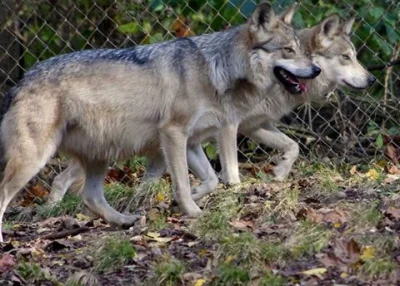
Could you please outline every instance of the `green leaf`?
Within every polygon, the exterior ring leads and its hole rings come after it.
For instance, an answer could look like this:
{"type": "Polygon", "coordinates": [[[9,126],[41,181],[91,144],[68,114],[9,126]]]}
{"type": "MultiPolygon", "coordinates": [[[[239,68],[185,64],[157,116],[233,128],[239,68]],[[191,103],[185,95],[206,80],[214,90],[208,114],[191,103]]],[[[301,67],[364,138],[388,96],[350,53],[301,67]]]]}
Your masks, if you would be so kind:
{"type": "Polygon", "coordinates": [[[156,12],[157,12],[161,11],[164,7],[164,3],[160,0],[154,0],[153,2],[152,0],[151,6],[152,10],[156,12]]]}
{"type": "Polygon", "coordinates": [[[384,144],[383,140],[383,136],[380,134],[379,134],[376,139],[376,145],[378,148],[382,148],[384,144]]]}
{"type": "Polygon", "coordinates": [[[397,42],[398,38],[398,36],[396,32],[393,27],[389,23],[385,21],[385,25],[386,31],[388,37],[387,37],[390,43],[393,44],[397,42]]]}
{"type": "Polygon", "coordinates": [[[217,151],[215,147],[211,144],[207,144],[205,148],[206,153],[209,159],[212,160],[216,160],[217,158],[217,151]]]}
{"type": "Polygon", "coordinates": [[[373,18],[374,22],[375,21],[383,15],[385,11],[384,10],[384,9],[380,7],[376,7],[371,9],[369,9],[369,13],[373,18]]]}
{"type": "Polygon", "coordinates": [[[131,23],[124,24],[119,26],[119,30],[124,33],[128,34],[132,34],[137,33],[141,30],[136,22],[129,22],[131,23]]]}

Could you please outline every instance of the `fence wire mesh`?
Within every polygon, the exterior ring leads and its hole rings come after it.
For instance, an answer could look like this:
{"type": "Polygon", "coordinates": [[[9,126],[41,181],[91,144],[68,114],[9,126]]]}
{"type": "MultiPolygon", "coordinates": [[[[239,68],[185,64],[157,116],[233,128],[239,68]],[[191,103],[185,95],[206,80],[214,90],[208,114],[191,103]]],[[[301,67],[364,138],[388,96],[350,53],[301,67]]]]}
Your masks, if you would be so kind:
{"type": "MultiPolygon", "coordinates": [[[[39,61],[61,54],[83,49],[102,48],[122,48],[221,30],[243,22],[256,6],[257,1],[243,0],[203,0],[189,1],[167,0],[124,0],[120,1],[102,0],[93,1],[85,0],[72,1],[38,0],[3,0],[0,4],[0,92],[1,96],[19,80],[26,70],[39,61]]],[[[301,155],[304,160],[325,161],[336,163],[366,163],[386,157],[397,164],[400,153],[398,146],[400,141],[400,72],[399,65],[400,43],[400,3],[395,0],[318,1],[314,0],[300,1],[294,21],[295,27],[304,28],[317,23],[330,14],[337,13],[344,20],[353,15],[357,16],[352,39],[358,51],[359,59],[378,79],[377,83],[368,91],[357,91],[337,89],[324,104],[308,104],[300,107],[284,118],[276,125],[300,144],[301,155]]],[[[243,166],[260,166],[271,159],[271,152],[239,134],[238,141],[239,156],[243,166]]],[[[65,160],[53,159],[37,178],[47,187],[52,178],[65,166],[65,160]]],[[[122,173],[117,177],[124,181],[131,171],[132,163],[123,163],[114,168],[122,173]]],[[[206,151],[218,172],[216,148],[211,144],[205,144],[206,151]]],[[[279,0],[270,2],[278,12],[294,2],[291,0],[279,0]]]]}

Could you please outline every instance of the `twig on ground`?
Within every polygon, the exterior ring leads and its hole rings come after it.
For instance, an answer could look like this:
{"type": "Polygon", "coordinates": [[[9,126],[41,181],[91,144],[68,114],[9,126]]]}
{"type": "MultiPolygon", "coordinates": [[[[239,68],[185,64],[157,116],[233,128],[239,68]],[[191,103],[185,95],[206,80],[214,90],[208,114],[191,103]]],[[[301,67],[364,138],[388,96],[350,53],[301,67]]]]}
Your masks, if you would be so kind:
{"type": "Polygon", "coordinates": [[[74,236],[84,232],[89,231],[90,228],[85,226],[73,229],[72,229],[59,232],[53,233],[48,234],[41,237],[43,239],[53,240],[58,239],[64,238],[70,236],[74,236]]]}

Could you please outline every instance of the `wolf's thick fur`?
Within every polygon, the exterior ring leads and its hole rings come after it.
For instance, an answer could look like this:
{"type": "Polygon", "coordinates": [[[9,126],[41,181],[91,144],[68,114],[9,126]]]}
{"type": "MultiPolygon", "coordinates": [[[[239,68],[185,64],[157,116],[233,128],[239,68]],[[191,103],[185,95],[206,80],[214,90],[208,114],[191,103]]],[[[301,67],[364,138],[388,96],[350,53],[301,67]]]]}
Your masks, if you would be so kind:
{"type": "MultiPolygon", "coordinates": [[[[374,83],[375,78],[364,69],[358,62],[356,58],[356,50],[350,40],[351,29],[354,22],[354,18],[342,23],[337,16],[333,15],[327,18],[319,24],[311,28],[300,30],[298,34],[303,52],[310,56],[314,62],[322,68],[322,72],[316,79],[307,81],[308,91],[302,95],[293,95],[281,88],[271,90],[261,104],[251,111],[239,126],[239,132],[251,138],[256,142],[283,152],[283,160],[273,169],[277,180],[282,180],[290,173],[292,166],[299,154],[299,148],[297,143],[274,127],[273,123],[298,105],[310,100],[317,100],[335,89],[338,85],[361,89],[365,88],[374,83]]],[[[197,200],[217,187],[218,180],[199,144],[189,144],[188,151],[188,159],[189,167],[201,180],[200,186],[194,188],[193,197],[197,200]]],[[[240,182],[237,164],[234,157],[230,157],[225,150],[235,143],[235,138],[229,138],[229,134],[220,133],[216,137],[221,155],[222,175],[222,180],[226,183],[232,184],[240,182]]],[[[68,168],[56,178],[57,184],[51,194],[51,202],[60,200],[73,181],[79,179],[79,164],[72,162],[68,168]],[[75,170],[76,177],[72,179],[70,169],[75,170]]],[[[147,179],[158,178],[166,170],[161,155],[148,157],[149,162],[146,175],[147,179]]]]}
{"type": "MultiPolygon", "coordinates": [[[[0,188],[0,223],[10,201],[17,193],[45,164],[58,149],[69,154],[79,161],[85,172],[83,199],[89,209],[109,222],[119,225],[131,225],[137,220],[137,216],[125,216],[117,212],[108,205],[103,195],[103,181],[110,160],[122,159],[138,154],[153,154],[162,151],[175,188],[177,201],[182,211],[191,216],[197,216],[202,212],[191,197],[186,156],[186,149],[189,136],[198,144],[217,130],[233,139],[236,135],[238,125],[265,96],[271,88],[282,89],[273,73],[274,68],[284,69],[299,77],[314,77],[318,74],[316,66],[301,53],[293,29],[289,23],[293,14],[292,9],[277,18],[269,5],[263,2],[255,11],[247,23],[226,31],[123,50],[101,50],[83,51],[56,57],[41,63],[27,73],[24,78],[10,93],[14,97],[3,119],[1,127],[1,137],[7,162],[0,188]]],[[[230,159],[236,155],[236,146],[225,146],[230,159]]]]}

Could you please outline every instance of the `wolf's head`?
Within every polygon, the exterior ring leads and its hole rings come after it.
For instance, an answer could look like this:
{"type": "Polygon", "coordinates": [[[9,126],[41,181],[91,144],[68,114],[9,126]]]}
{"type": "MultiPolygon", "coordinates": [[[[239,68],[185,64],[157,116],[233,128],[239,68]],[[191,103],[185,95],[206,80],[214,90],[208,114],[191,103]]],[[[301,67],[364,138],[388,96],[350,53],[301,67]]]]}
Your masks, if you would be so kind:
{"type": "Polygon", "coordinates": [[[361,66],[356,57],[356,50],[350,39],[351,30],[354,22],[354,17],[341,24],[338,15],[332,15],[324,20],[318,25],[312,28],[313,33],[306,43],[302,43],[309,54],[311,55],[313,62],[320,66],[322,70],[322,76],[326,84],[338,84],[344,86],[348,86],[357,89],[363,89],[372,85],[377,79],[361,66]]]}
{"type": "Polygon", "coordinates": [[[311,62],[300,50],[300,43],[291,24],[292,19],[295,11],[295,6],[292,6],[280,15],[276,15],[271,7],[268,3],[263,3],[257,7],[248,21],[248,25],[250,37],[250,60],[253,77],[256,84],[260,86],[273,82],[278,82],[289,92],[293,94],[298,94],[304,92],[307,88],[305,84],[299,81],[299,79],[308,79],[317,77],[321,71],[319,67],[311,62]]]}

